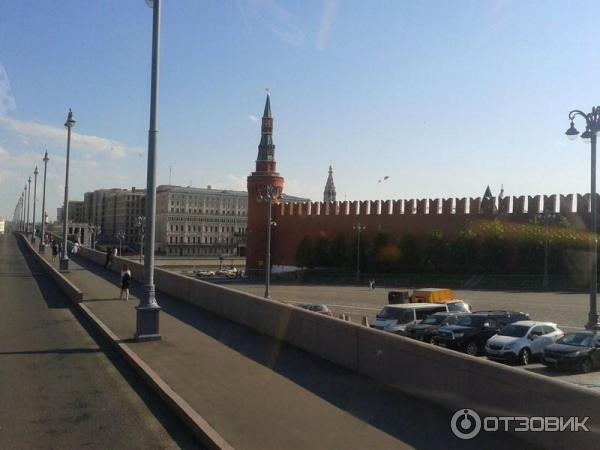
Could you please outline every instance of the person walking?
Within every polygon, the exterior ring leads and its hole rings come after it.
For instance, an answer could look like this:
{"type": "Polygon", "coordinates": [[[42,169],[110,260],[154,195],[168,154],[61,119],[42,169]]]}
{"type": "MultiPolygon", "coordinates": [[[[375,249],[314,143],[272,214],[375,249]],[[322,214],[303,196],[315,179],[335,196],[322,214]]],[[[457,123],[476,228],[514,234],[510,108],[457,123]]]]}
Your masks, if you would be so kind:
{"type": "Polygon", "coordinates": [[[106,253],[106,257],[105,261],[104,268],[108,269],[110,265],[111,267],[112,265],[112,257],[113,253],[112,248],[108,247],[107,246],[106,253]]]}
{"type": "Polygon", "coordinates": [[[57,241],[52,240],[51,242],[52,254],[52,262],[55,262],[56,258],[58,254],[58,246],[56,242],[57,241]]]}
{"type": "Polygon", "coordinates": [[[78,253],[78,249],[80,244],[76,241],[73,245],[71,249],[71,253],[74,255],[76,255],[78,253]]]}
{"type": "Polygon", "coordinates": [[[124,298],[123,297],[123,293],[125,293],[125,301],[128,301],[129,293],[129,289],[131,277],[131,272],[127,264],[123,264],[121,272],[121,286],[120,299],[124,298]]]}

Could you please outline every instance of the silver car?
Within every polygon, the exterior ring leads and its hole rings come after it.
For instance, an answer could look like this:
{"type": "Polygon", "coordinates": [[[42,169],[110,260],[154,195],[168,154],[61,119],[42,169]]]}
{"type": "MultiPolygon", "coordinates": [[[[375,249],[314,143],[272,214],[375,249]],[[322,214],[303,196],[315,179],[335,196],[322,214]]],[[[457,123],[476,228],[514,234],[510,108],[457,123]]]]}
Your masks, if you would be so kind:
{"type": "Polygon", "coordinates": [[[486,343],[485,349],[487,357],[494,360],[499,360],[519,363],[525,365],[530,363],[532,357],[540,357],[543,353],[544,348],[553,343],[564,335],[563,331],[559,329],[555,323],[548,322],[526,321],[519,321],[502,328],[499,333],[491,337],[486,343]]]}

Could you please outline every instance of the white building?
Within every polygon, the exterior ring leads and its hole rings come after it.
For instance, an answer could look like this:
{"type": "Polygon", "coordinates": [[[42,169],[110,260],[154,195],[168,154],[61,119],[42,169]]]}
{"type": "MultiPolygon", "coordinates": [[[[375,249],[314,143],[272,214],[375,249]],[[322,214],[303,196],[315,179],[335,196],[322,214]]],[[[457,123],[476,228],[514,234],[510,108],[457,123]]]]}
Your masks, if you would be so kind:
{"type": "Polygon", "coordinates": [[[207,188],[198,188],[161,185],[157,189],[156,224],[156,247],[158,252],[170,256],[208,256],[244,255],[247,220],[247,192],[207,188]]]}
{"type": "Polygon", "coordinates": [[[5,232],[5,221],[3,217],[0,217],[0,235],[3,235],[5,232]]]}

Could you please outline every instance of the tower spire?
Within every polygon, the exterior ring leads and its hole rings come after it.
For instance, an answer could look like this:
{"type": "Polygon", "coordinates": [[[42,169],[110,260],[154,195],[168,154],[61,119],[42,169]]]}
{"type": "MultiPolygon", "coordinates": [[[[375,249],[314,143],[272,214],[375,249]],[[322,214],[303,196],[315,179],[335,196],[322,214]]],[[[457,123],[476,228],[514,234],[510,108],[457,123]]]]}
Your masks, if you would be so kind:
{"type": "Polygon", "coordinates": [[[336,202],[336,191],[333,179],[333,170],[331,164],[329,168],[328,176],[324,191],[324,202],[336,202]]]}
{"type": "Polygon", "coordinates": [[[264,111],[262,119],[261,134],[261,139],[258,148],[258,154],[257,161],[274,161],[274,154],[275,146],[272,139],[273,127],[273,120],[271,111],[270,92],[268,89],[267,93],[264,111]]]}

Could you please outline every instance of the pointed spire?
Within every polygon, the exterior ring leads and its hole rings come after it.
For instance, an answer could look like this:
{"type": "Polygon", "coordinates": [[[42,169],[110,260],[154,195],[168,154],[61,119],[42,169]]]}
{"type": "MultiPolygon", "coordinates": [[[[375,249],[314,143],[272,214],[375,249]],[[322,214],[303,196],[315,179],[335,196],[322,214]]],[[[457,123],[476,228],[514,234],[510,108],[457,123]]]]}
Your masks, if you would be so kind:
{"type": "Polygon", "coordinates": [[[489,185],[488,185],[485,191],[483,198],[486,199],[491,199],[493,196],[490,189],[489,185]]]}
{"type": "Polygon", "coordinates": [[[324,202],[336,202],[336,191],[333,179],[333,170],[331,164],[329,167],[328,177],[324,191],[324,202]]]}
{"type": "Polygon", "coordinates": [[[263,116],[263,118],[272,118],[271,111],[270,92],[270,90],[266,88],[267,94],[264,111],[263,116]]]}
{"type": "Polygon", "coordinates": [[[257,161],[274,161],[274,154],[275,146],[272,139],[273,125],[273,119],[271,113],[270,91],[267,89],[267,94],[264,112],[262,119],[261,134],[261,140],[258,149],[258,154],[257,161]]]}

